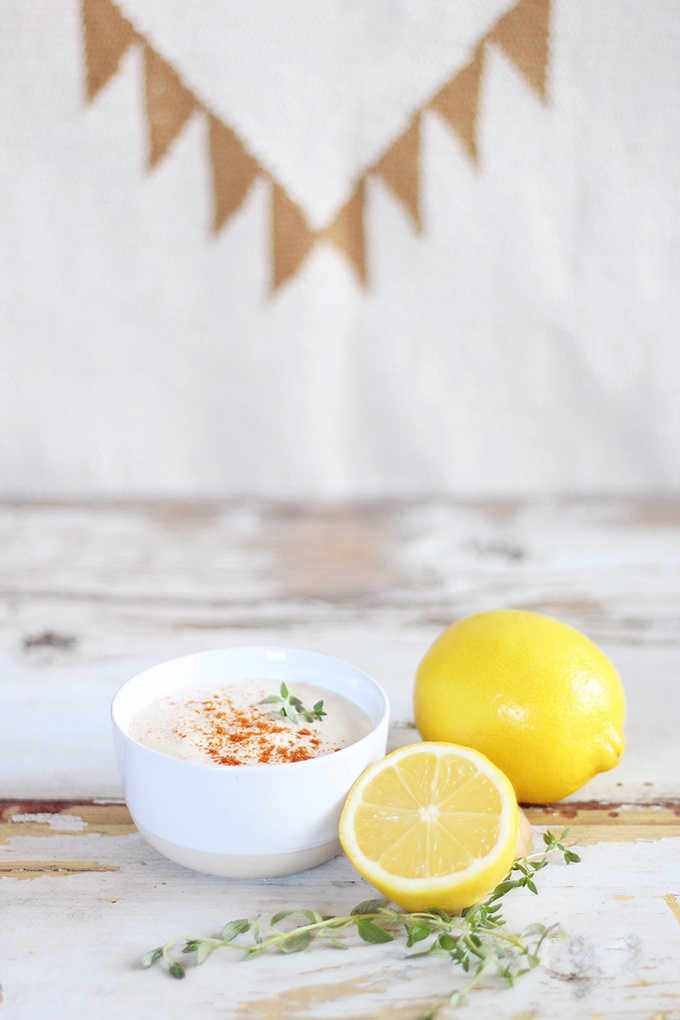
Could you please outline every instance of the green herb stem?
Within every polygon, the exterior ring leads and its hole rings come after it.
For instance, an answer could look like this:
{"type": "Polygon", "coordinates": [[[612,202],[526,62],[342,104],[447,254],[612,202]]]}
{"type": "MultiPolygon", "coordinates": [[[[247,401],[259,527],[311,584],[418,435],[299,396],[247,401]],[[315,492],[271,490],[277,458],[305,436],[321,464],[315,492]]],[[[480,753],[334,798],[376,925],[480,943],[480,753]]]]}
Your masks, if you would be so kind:
{"type": "Polygon", "coordinates": [[[367,900],[359,904],[346,916],[325,916],[313,910],[286,910],[273,915],[268,928],[244,919],[229,922],[223,928],[222,937],[176,937],[146,955],[141,963],[147,968],[161,960],[175,979],[185,977],[185,967],[171,956],[171,952],[179,943],[184,942],[182,953],[195,955],[195,965],[201,965],[215,949],[225,947],[245,951],[244,959],[253,959],[271,950],[289,954],[304,951],[314,939],[327,939],[335,949],[348,948],[337,935],[354,925],[362,941],[378,944],[393,941],[396,933],[403,931],[408,949],[421,942],[427,947],[408,956],[445,955],[471,977],[467,983],[434,1003],[418,1020],[433,1020],[443,1008],[453,1008],[490,972],[504,979],[508,987],[539,964],[539,953],[546,938],[560,937],[559,926],[529,925],[519,935],[507,930],[501,911],[501,900],[514,889],[525,887],[536,894],[535,876],[548,862],[548,858],[557,853],[563,856],[565,864],[577,863],[580,859],[563,841],[569,833],[566,828],[558,840],[551,831],[544,834],[544,850],[517,860],[504,880],[483,900],[453,916],[440,909],[410,912],[389,906],[385,900],[367,900]],[[301,915],[308,922],[284,931],[277,927],[285,918],[301,915]],[[250,931],[253,942],[245,943],[235,940],[250,931]]]}
{"type": "Polygon", "coordinates": [[[307,722],[322,721],[327,714],[323,708],[323,700],[316,702],[311,710],[305,708],[300,698],[290,692],[283,682],[280,687],[280,696],[270,695],[261,700],[257,705],[265,705],[269,704],[279,706],[274,711],[298,726],[300,715],[307,722]]]}

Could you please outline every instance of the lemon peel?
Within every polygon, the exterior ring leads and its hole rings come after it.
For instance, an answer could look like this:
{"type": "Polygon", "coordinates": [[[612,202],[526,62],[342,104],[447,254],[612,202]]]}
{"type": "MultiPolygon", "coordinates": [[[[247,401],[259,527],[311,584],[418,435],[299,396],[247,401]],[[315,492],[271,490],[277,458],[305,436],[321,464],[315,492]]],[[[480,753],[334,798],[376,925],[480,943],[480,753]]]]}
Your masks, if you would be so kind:
{"type": "Polygon", "coordinates": [[[418,667],[414,693],[415,724],[423,740],[450,741],[482,751],[511,780],[520,803],[550,803],[573,793],[600,772],[616,767],[624,751],[623,725],[626,702],[620,680],[612,663],[594,644],[576,630],[545,615],[521,610],[497,610],[469,616],[448,627],[435,641],[418,667]]]}
{"type": "Polygon", "coordinates": [[[480,900],[508,873],[516,852],[518,835],[518,810],[513,788],[508,780],[482,753],[448,743],[426,742],[401,748],[368,768],[351,789],[340,820],[340,839],[344,850],[358,871],[388,898],[409,911],[439,908],[453,913],[480,900]]]}

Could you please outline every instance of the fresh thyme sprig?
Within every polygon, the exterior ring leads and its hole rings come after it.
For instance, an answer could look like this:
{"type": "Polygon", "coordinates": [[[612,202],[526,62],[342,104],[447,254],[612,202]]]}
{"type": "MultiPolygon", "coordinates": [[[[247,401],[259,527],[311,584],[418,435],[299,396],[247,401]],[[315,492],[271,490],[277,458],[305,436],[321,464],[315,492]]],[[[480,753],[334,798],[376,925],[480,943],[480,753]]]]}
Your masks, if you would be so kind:
{"type": "Polygon", "coordinates": [[[518,936],[507,930],[499,901],[513,889],[526,887],[533,893],[539,892],[533,878],[549,863],[549,855],[561,853],[566,864],[580,862],[579,856],[563,843],[569,832],[566,828],[558,839],[550,830],[543,835],[544,849],[515,861],[506,878],[485,899],[455,915],[436,909],[409,913],[392,907],[383,899],[362,901],[346,916],[323,915],[313,910],[286,910],[273,915],[268,928],[246,919],[233,920],[223,927],[220,938],[176,937],[144,956],[142,966],[149,967],[161,960],[174,978],[184,978],[186,967],[170,953],[183,941],[182,954],[195,954],[195,965],[201,965],[217,948],[232,947],[245,951],[244,960],[253,959],[271,950],[289,954],[305,950],[313,940],[324,939],[337,950],[349,948],[339,937],[354,925],[361,940],[375,944],[391,942],[399,932],[405,935],[407,949],[430,940],[427,946],[408,958],[432,955],[446,956],[472,978],[464,985],[436,1002],[416,1020],[433,1020],[443,1008],[455,1008],[464,996],[487,974],[496,974],[511,987],[517,979],[538,966],[540,949],[545,939],[563,937],[559,925],[548,928],[538,923],[527,925],[518,936]],[[292,915],[304,918],[306,923],[281,931],[279,924],[292,915]],[[234,940],[251,931],[253,941],[249,944],[234,940]]]}
{"type": "Polygon", "coordinates": [[[323,709],[323,699],[315,703],[311,711],[305,708],[300,698],[290,693],[285,683],[282,682],[280,689],[280,696],[271,695],[258,702],[258,705],[277,704],[281,706],[277,711],[281,716],[288,719],[297,726],[300,715],[310,724],[316,720],[321,721],[327,714],[323,709]]]}

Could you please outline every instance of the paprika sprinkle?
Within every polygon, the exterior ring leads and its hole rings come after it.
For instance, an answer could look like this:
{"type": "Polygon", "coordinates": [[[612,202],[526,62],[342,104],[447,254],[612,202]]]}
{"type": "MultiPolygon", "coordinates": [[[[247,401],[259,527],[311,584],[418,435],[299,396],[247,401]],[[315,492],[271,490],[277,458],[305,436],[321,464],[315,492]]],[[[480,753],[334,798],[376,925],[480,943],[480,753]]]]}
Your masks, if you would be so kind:
{"type": "Polygon", "coordinates": [[[309,705],[322,698],[329,714],[323,720],[296,725],[269,705],[258,705],[262,698],[278,692],[278,683],[253,680],[227,686],[200,690],[196,686],[156,700],[137,713],[130,723],[130,736],[154,750],[191,761],[228,766],[282,764],[299,762],[334,752],[360,739],[370,731],[371,723],[365,713],[351,701],[335,693],[301,682],[295,684],[295,692],[309,705]]]}

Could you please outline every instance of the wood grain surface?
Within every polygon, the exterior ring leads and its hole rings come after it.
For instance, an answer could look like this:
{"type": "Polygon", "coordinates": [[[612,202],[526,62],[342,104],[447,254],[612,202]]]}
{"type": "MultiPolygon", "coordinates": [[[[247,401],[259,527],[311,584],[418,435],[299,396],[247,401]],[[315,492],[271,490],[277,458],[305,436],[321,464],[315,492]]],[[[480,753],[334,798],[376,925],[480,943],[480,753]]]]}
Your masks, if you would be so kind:
{"type": "MultiPolygon", "coordinates": [[[[436,997],[462,984],[445,959],[410,960],[402,943],[371,947],[353,938],[346,953],[318,946],[296,957],[267,956],[245,965],[236,951],[221,951],[179,983],[160,970],[142,971],[141,955],[175,935],[217,935],[225,922],[241,916],[266,920],[277,911],[295,906],[342,914],[373,892],[342,855],[306,873],[275,880],[229,882],[192,873],[158,856],[136,833],[123,804],[19,802],[3,803],[0,827],[0,899],[3,922],[3,1015],[13,1018],[85,1016],[151,1018],[159,1016],[276,1020],[414,1018],[436,997]]],[[[513,931],[533,922],[561,923],[568,939],[545,945],[541,967],[508,991],[492,979],[470,996],[466,1006],[489,1018],[654,1018],[676,1019],[680,1014],[678,963],[680,956],[680,804],[619,809],[587,803],[528,810],[535,835],[549,827],[558,833],[569,823],[583,863],[566,867],[558,861],[539,874],[539,897],[520,890],[508,897],[506,914],[513,931]]]]}
{"type": "Polygon", "coordinates": [[[584,863],[567,868],[557,863],[541,873],[541,895],[514,892],[507,907],[511,925],[562,922],[569,938],[546,947],[542,966],[508,992],[492,983],[471,995],[463,1008],[506,1020],[680,1020],[680,500],[601,499],[529,504],[431,501],[312,507],[242,504],[0,505],[0,798],[0,877],[3,1019],[24,1020],[47,1016],[250,1018],[269,1020],[410,1018],[460,980],[443,959],[408,960],[403,946],[354,944],[344,955],[322,947],[293,957],[266,957],[244,966],[236,953],[217,954],[182,983],[138,965],[142,953],[175,934],[212,934],[233,917],[269,915],[296,904],[338,914],[371,892],[342,855],[309,872],[277,880],[228,882],[188,872],[155,854],[137,834],[124,805],[111,746],[107,706],[117,686],[146,666],[193,650],[243,644],[285,645],[333,654],[369,671],[386,688],[392,706],[391,748],[418,740],[411,714],[412,679],[418,661],[442,627],[466,613],[502,606],[547,612],[587,633],[619,668],[627,695],[626,752],[622,764],[558,805],[526,808],[534,832],[569,827],[584,863]]]}

